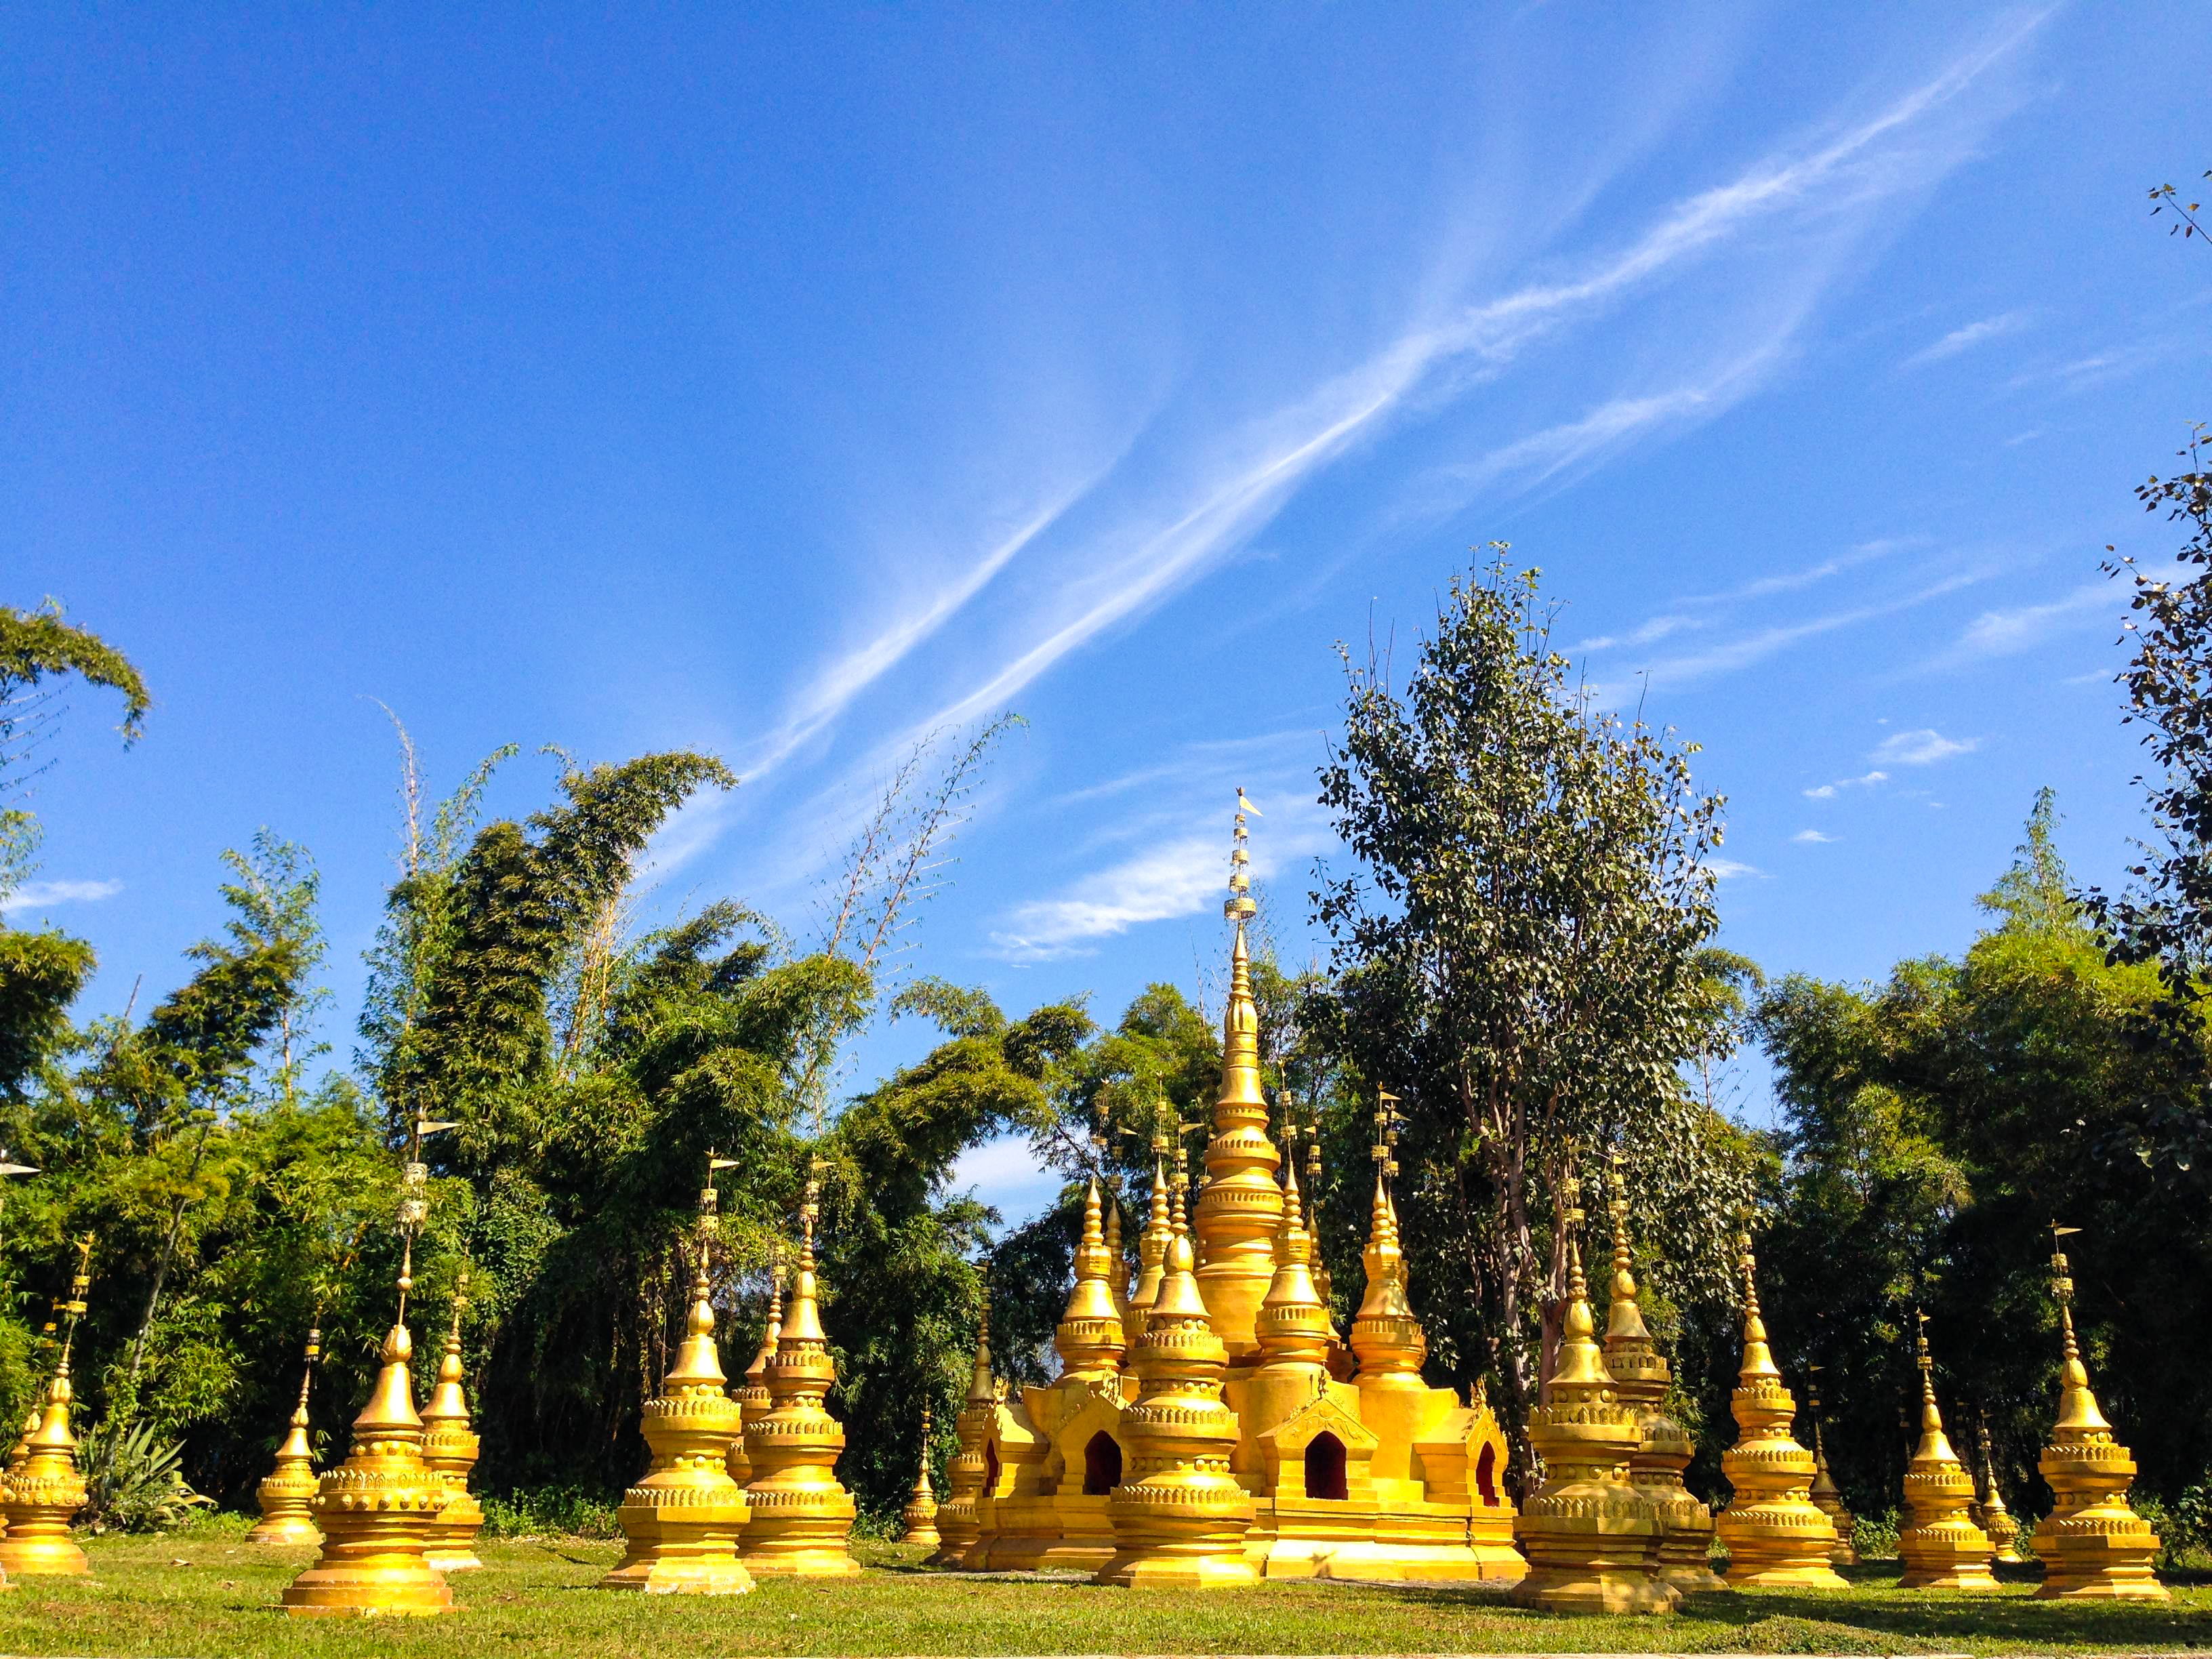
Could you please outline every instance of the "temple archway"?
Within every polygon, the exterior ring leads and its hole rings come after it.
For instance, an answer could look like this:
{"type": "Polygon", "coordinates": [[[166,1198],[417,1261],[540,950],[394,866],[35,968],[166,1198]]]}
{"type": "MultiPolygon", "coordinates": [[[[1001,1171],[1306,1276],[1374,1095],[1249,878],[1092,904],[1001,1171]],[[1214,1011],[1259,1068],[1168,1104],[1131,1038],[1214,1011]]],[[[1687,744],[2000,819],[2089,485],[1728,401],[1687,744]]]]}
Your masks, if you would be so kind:
{"type": "Polygon", "coordinates": [[[1122,1476],[1122,1452],[1118,1443],[1110,1434],[1102,1430],[1093,1435],[1085,1448],[1085,1472],[1082,1491],[1085,1495],[1106,1495],[1121,1483],[1122,1476]]]}
{"type": "Polygon", "coordinates": [[[1347,1498],[1346,1446],[1334,1433],[1322,1431],[1308,1443],[1304,1453],[1304,1491],[1308,1498],[1342,1500],[1347,1498]]]}

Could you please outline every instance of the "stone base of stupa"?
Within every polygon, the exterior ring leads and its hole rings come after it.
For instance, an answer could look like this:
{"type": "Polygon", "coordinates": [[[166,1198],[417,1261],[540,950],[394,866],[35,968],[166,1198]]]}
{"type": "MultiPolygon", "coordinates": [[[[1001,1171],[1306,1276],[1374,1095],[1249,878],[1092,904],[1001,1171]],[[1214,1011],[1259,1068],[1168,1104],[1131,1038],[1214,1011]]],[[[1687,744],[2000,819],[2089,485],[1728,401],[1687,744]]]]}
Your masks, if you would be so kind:
{"type": "Polygon", "coordinates": [[[283,1600],[288,1613],[295,1617],[365,1617],[435,1615],[453,1610],[452,1590],[442,1575],[429,1568],[418,1553],[410,1552],[381,1556],[356,1557],[336,1565],[312,1566],[284,1589],[283,1600]]]}

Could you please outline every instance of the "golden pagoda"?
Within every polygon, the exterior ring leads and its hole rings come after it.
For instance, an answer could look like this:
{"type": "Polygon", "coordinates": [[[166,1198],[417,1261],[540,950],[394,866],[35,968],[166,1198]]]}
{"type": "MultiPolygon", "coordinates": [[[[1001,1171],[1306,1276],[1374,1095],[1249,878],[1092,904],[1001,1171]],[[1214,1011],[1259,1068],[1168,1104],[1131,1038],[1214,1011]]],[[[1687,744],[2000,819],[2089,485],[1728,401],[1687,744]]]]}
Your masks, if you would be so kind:
{"type": "Polygon", "coordinates": [[[319,1546],[323,1539],[314,1522],[310,1504],[319,1487],[308,1439],[310,1390],[315,1364],[319,1356],[320,1329],[311,1328],[307,1341],[302,1377],[297,1404],[290,1418],[288,1434],[277,1450],[275,1469],[258,1485],[255,1493],[261,1522],[246,1535],[248,1542],[286,1546],[319,1546]]]}
{"type": "MultiPolygon", "coordinates": [[[[1335,1336],[1289,1156],[1267,1140],[1246,923],[1253,913],[1240,806],[1226,913],[1235,925],[1221,1079],[1193,1223],[1184,1226],[1182,1176],[1169,1173],[1173,1114],[1163,1102],[1153,1139],[1154,1175],[1147,1222],[1138,1241],[1139,1274],[1127,1295],[1118,1354],[1105,1322],[1116,1297],[1111,1233],[1095,1231],[1089,1194],[1076,1280],[1056,1340],[1064,1367],[1056,1381],[1008,1395],[990,1375],[988,1346],[981,1346],[939,1528],[945,1540],[937,1560],[975,1571],[1100,1567],[1128,1553],[1109,1493],[1148,1477],[1130,1415],[1149,1383],[1139,1358],[1168,1284],[1178,1229],[1190,1261],[1191,1291],[1223,1352],[1218,1393],[1231,1436],[1227,1472],[1251,1506],[1242,1543],[1246,1564],[1259,1576],[1454,1581],[1519,1578],[1527,1566],[1512,1543],[1513,1506],[1502,1491],[1507,1444],[1486,1399],[1426,1386],[1419,1374],[1427,1340],[1407,1301],[1407,1272],[1389,1184],[1395,1121],[1385,1096],[1375,1147],[1378,1176],[1365,1259],[1369,1280],[1350,1348],[1335,1336]]],[[[1181,1388],[1193,1381],[1157,1352],[1181,1388]]]]}
{"type": "Polygon", "coordinates": [[[987,1285],[981,1292],[977,1345],[969,1389],[956,1425],[957,1448],[947,1466],[948,1494],[936,1517],[941,1544],[925,1565],[960,1567],[978,1544],[981,1532],[979,1499],[990,1472],[986,1458],[994,1426],[997,1401],[989,1346],[989,1292],[987,1285]]]}
{"type": "Polygon", "coordinates": [[[1619,1397],[1595,1334],[1579,1244],[1580,1210],[1574,1177],[1568,1176],[1562,1196],[1566,1225],[1568,1285],[1562,1334],[1544,1403],[1530,1411],[1528,1434],[1546,1472],[1543,1486],[1526,1500],[1517,1533],[1530,1571],[1511,1591],[1516,1602],[1555,1613],[1666,1613],[1676,1610],[1682,1595],[1660,1576],[1661,1521],[1654,1503],[1630,1482],[1632,1460],[1645,1440],[1638,1411],[1619,1397]]]}
{"type": "Polygon", "coordinates": [[[2053,1277],[2061,1316],[2063,1354],[2058,1419],[2038,1467],[2056,1497],[2055,1507],[2033,1532],[2035,1550],[2045,1571],[2037,1595],[2046,1598],[2171,1600],[2151,1571],[2160,1540],[2129,1504],[2127,1496],[2136,1468],[2126,1447],[2118,1444],[2091,1390],[2071,1319],[2073,1284],[2066,1255],[2056,1242],[2077,1229],[2054,1227],[2053,1277]]]}
{"type": "Polygon", "coordinates": [[[1626,1190],[1617,1152],[1610,1158],[1607,1209],[1613,1223],[1613,1264],[1607,1324],[1603,1346],[1605,1368],[1613,1381],[1617,1399],[1635,1413],[1643,1439],[1630,1462],[1630,1481],[1651,1505],[1660,1526],[1657,1573],[1663,1582],[1683,1595],[1726,1588],[1708,1561],[1715,1529],[1711,1512],[1684,1486],[1683,1474],[1696,1452],[1687,1431],[1662,1409],[1672,1371],[1644,1323],[1632,1263],[1626,1190]]]}
{"type": "Polygon", "coordinates": [[[1972,1517],[1992,1544],[1992,1564],[2017,1565],[2023,1563],[2016,1547],[2018,1528],[2006,1505],[1998,1483],[1986,1413],[1982,1414],[1978,1425],[1978,1440],[1984,1497],[1973,1507],[1972,1517]]]}
{"type": "Polygon", "coordinates": [[[712,1172],[728,1162],[709,1156],[708,1182],[700,1194],[696,1260],[684,1340],[657,1396],[644,1406],[640,1427],[653,1455],[647,1474],[627,1492],[617,1514],[627,1540],[624,1558],[599,1582],[599,1588],[667,1594],[728,1595],[749,1593],[756,1585],[737,1553],[748,1516],[746,1498],[726,1470],[726,1446],[739,1430],[741,1411],[726,1392],[710,1297],[710,1255],[717,1206],[712,1172]]]}
{"type": "Polygon", "coordinates": [[[1814,1376],[1808,1389],[1808,1407],[1813,1420],[1814,1476],[1808,1492],[1812,1502],[1829,1519],[1837,1540],[1830,1557],[1832,1565],[1838,1566],[1860,1565],[1853,1540],[1856,1519],[1845,1505],[1831,1474],[1825,1455],[1818,1377],[1819,1366],[1808,1368],[1814,1376]]]}
{"type": "Polygon", "coordinates": [[[447,1581],[425,1559],[450,1496],[445,1480],[422,1460],[424,1425],[414,1404],[410,1370],[412,1343],[405,1321],[415,1238],[427,1217],[428,1170],[420,1155],[423,1138],[456,1126],[417,1118],[412,1127],[397,1217],[403,1245],[395,1320],[382,1345],[379,1374],[368,1401],[354,1422],[351,1448],[344,1462],[322,1474],[311,1508],[325,1539],[318,1559],[285,1589],[282,1600],[295,1617],[410,1615],[442,1613],[454,1606],[447,1581]]]}
{"type": "Polygon", "coordinates": [[[1728,1584],[1835,1589],[1846,1587],[1831,1563],[1837,1540],[1830,1518],[1810,1501],[1814,1461],[1791,1436],[1796,1404],[1772,1358],[1757,1296],[1755,1258],[1747,1231],[1738,1237],[1745,1294],[1744,1353],[1730,1407],[1740,1431],[1737,1441],[1723,1456],[1723,1469],[1735,1492],[1730,1504],[1716,1516],[1717,1532],[1730,1559],[1725,1578],[1728,1584]]]}
{"type": "Polygon", "coordinates": [[[741,1489],[749,1486],[754,1473],[745,1450],[744,1431],[769,1410],[773,1403],[766,1383],[767,1367],[775,1356],[781,1324],[783,1286],[781,1247],[770,1255],[771,1291],[763,1341],[743,1375],[742,1385],[732,1394],[741,1411],[741,1431],[732,1439],[726,1456],[726,1468],[732,1480],[741,1489]]]}
{"type": "Polygon", "coordinates": [[[1974,1523],[1968,1513],[1975,1498],[1975,1483],[1950,1447],[1933,1389],[1931,1358],[1925,1332],[1925,1315],[1918,1314],[1917,1363],[1921,1378],[1921,1437],[1904,1480],[1911,1503],[1914,1524],[1899,1534],[1899,1549],[1904,1565],[1901,1588],[1976,1590],[1996,1588],[1988,1568],[1992,1553],[1988,1537],[1974,1523]]]}
{"type": "Polygon", "coordinates": [[[480,1437],[473,1431],[463,1386],[461,1322],[467,1303],[467,1269],[462,1267],[453,1300],[451,1326],[441,1358],[437,1382],[422,1413],[424,1427],[423,1455],[426,1464],[444,1481],[450,1497],[431,1534],[425,1558],[432,1567],[446,1573],[481,1568],[473,1546],[485,1518],[481,1505],[469,1490],[469,1480],[480,1450],[480,1437]]]}
{"type": "Polygon", "coordinates": [[[1228,1351],[1213,1328],[1194,1271],[1192,1245],[1176,1194],[1163,1279],[1130,1360],[1139,1385],[1137,1397],[1119,1416],[1119,1425],[1130,1453],[1130,1467],[1106,1498],[1115,1552],[1097,1571],[1096,1583],[1125,1587],[1194,1590],[1243,1587],[1257,1581],[1243,1550],[1253,1513],[1251,1497],[1229,1471],[1238,1423],[1220,1396],[1228,1351]]]}
{"type": "Polygon", "coordinates": [[[72,1397],[70,1361],[75,1330],[87,1308],[92,1237],[81,1237],[69,1301],[60,1305],[68,1320],[45,1410],[24,1443],[24,1457],[9,1472],[4,1495],[5,1536],[0,1536],[0,1571],[9,1577],[89,1575],[92,1567],[70,1533],[70,1522],[87,1502],[86,1484],[75,1460],[77,1443],[70,1424],[72,1397]]]}
{"type": "Polygon", "coordinates": [[[902,1544],[935,1550],[942,1540],[935,1522],[939,1507],[930,1482],[931,1413],[926,1398],[922,1407],[921,1443],[916,1480],[901,1516],[903,1528],[900,1540],[902,1544]]]}
{"type": "Polygon", "coordinates": [[[789,1303],[779,1331],[776,1351],[765,1372],[772,1407],[745,1430],[746,1454],[756,1476],[744,1492],[750,1514],[741,1540],[742,1559],[753,1574],[816,1577],[853,1576],[861,1571],[847,1547],[856,1505],[834,1471],[846,1439],[842,1425],[823,1408],[823,1401],[836,1378],[819,1316],[813,1231],[818,1212],[818,1185],[810,1178],[801,1208],[802,1240],[789,1303]]]}

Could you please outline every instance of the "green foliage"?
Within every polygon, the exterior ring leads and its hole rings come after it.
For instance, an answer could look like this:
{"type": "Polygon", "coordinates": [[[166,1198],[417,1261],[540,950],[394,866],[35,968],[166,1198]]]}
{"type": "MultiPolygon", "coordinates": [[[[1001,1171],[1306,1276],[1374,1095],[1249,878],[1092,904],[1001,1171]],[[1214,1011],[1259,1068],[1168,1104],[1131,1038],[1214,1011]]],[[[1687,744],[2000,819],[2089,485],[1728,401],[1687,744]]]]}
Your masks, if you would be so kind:
{"type": "Polygon", "coordinates": [[[615,1505],[596,1492],[573,1486],[550,1486],[516,1491],[485,1492],[480,1499],[485,1517],[482,1536],[495,1539],[560,1536],[603,1540],[623,1537],[615,1505]]]}
{"type": "Polygon", "coordinates": [[[125,716],[119,729],[127,745],[143,735],[144,718],[151,708],[151,696],[138,671],[118,651],[91,633],[66,623],[60,605],[51,599],[36,611],[24,611],[0,605],[0,770],[21,762],[26,740],[35,738],[39,710],[35,700],[47,682],[76,676],[89,684],[118,692],[124,699],[125,716]]]}
{"type": "Polygon", "coordinates": [[[94,1531],[146,1532],[167,1530],[182,1523],[195,1507],[207,1504],[209,1500],[193,1492],[179,1471],[185,1448],[179,1441],[157,1439],[155,1424],[144,1420],[133,1425],[112,1413],[79,1441],[80,1466],[87,1470],[88,1502],[80,1521],[94,1531]]]}

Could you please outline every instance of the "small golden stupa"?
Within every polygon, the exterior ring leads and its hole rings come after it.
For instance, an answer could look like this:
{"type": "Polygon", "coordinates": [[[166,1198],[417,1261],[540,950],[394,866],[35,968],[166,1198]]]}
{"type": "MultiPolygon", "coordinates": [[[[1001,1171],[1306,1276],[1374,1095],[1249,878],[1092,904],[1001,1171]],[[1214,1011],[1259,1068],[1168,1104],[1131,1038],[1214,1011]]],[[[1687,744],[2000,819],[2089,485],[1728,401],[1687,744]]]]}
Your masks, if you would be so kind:
{"type": "Polygon", "coordinates": [[[783,1287],[782,1265],[780,1247],[770,1257],[770,1298],[762,1344],[744,1372],[741,1386],[732,1392],[741,1410],[741,1430],[731,1441],[726,1457],[727,1472],[740,1488],[749,1486],[754,1473],[745,1450],[744,1431],[771,1408],[772,1402],[766,1382],[767,1368],[775,1355],[781,1323],[783,1287]]]}
{"type": "Polygon", "coordinates": [[[1948,1443],[1932,1385],[1932,1360],[1926,1336],[1924,1314],[1918,1314],[1917,1362],[1921,1380],[1921,1438],[1905,1476],[1905,1486],[1911,1502],[1914,1526],[1900,1533],[1899,1549],[1904,1565],[1901,1588],[1976,1590],[1996,1588],[1989,1570],[1991,1550],[1989,1539],[1970,1517],[1976,1485],[1948,1443]]]}
{"type": "Polygon", "coordinates": [[[1194,1271],[1192,1246],[1178,1192],[1174,1200],[1164,1272],[1131,1358],[1139,1394],[1119,1418],[1130,1467],[1106,1501],[1116,1548],[1094,1582],[1130,1588],[1205,1589],[1251,1586],[1258,1577],[1245,1558],[1244,1538],[1253,1519],[1252,1498],[1228,1471],[1237,1438],[1237,1421],[1220,1398],[1228,1350],[1214,1331],[1194,1271]]]}
{"type": "Polygon", "coordinates": [[[68,1302],[60,1305],[68,1320],[44,1412],[25,1443],[25,1455],[7,1478],[4,1504],[6,1534],[0,1540],[0,1571],[9,1577],[90,1575],[90,1563],[70,1535],[70,1522],[87,1501],[86,1484],[76,1462],[76,1440],[70,1423],[72,1393],[70,1359],[75,1331],[87,1307],[92,1238],[88,1234],[78,1241],[78,1259],[68,1302]]]}
{"type": "Polygon", "coordinates": [[[444,1482],[450,1496],[430,1534],[425,1558],[432,1567],[444,1573],[479,1569],[483,1565],[474,1553],[474,1543],[485,1519],[480,1504],[469,1490],[469,1480],[480,1451],[480,1438],[473,1431],[463,1386],[462,1320],[467,1304],[468,1275],[465,1264],[458,1279],[450,1325],[435,1386],[422,1413],[424,1429],[423,1461],[444,1482]]]}
{"type": "Polygon", "coordinates": [[[765,1378],[773,1404],[745,1431],[747,1459],[757,1474],[745,1492],[750,1514],[742,1538],[742,1559],[752,1574],[818,1577],[853,1576],[862,1571],[847,1548],[855,1503],[836,1476],[835,1466],[846,1442],[842,1428],[822,1404],[836,1376],[819,1316],[813,1231],[818,1212],[818,1185],[810,1178],[801,1208],[802,1241],[791,1297],[765,1378]]]}
{"type": "Polygon", "coordinates": [[[1510,1591],[1515,1601],[1549,1612],[1585,1613],[1668,1613],[1677,1609],[1681,1594],[1659,1577],[1662,1524],[1654,1504],[1630,1481],[1632,1461],[1644,1441],[1638,1413],[1620,1398],[1596,1337],[1578,1239],[1583,1217],[1576,1178],[1570,1174],[1563,1184],[1569,1274],[1564,1326],[1546,1399],[1528,1414],[1528,1437],[1544,1465],[1545,1482],[1522,1507],[1516,1535],[1530,1571],[1510,1591]]]}
{"type": "Polygon", "coordinates": [[[726,1393],[710,1297],[710,1254],[717,1208],[712,1170],[725,1162],[710,1157],[708,1183],[700,1194],[696,1259],[685,1339],[663,1381],[660,1395],[644,1406],[640,1427],[653,1452],[650,1468],[640,1483],[629,1488],[617,1514],[628,1540],[624,1558],[599,1582],[599,1588],[660,1594],[740,1595],[754,1589],[753,1578],[738,1558],[738,1542],[749,1516],[745,1496],[728,1474],[726,1449],[740,1425],[740,1408],[726,1393]]]}
{"type": "Polygon", "coordinates": [[[996,1393],[989,1343],[989,1292],[987,1285],[981,1291],[977,1344],[970,1384],[957,1422],[957,1448],[947,1465],[948,1493],[936,1516],[941,1545],[925,1565],[960,1567],[981,1535],[979,1499],[989,1474],[988,1449],[996,1417],[996,1393]]]}
{"type": "Polygon", "coordinates": [[[1615,1386],[1616,1397],[1636,1414],[1643,1440],[1631,1460],[1631,1482],[1652,1506],[1661,1528],[1657,1559],[1662,1581],[1683,1594],[1724,1589],[1724,1582],[1711,1570],[1708,1557],[1715,1530],[1711,1512],[1684,1486],[1683,1474],[1696,1452],[1687,1431],[1662,1409],[1672,1371],[1643,1321],[1632,1263],[1626,1187],[1616,1152],[1609,1161],[1607,1206],[1613,1225],[1613,1268],[1603,1363],[1615,1386]]]}
{"type": "Polygon", "coordinates": [[[1795,1402],[1773,1360],[1757,1297],[1756,1263],[1748,1231],[1738,1235],[1745,1292],[1744,1355],[1730,1407],[1740,1431],[1736,1443],[1723,1455],[1723,1469],[1735,1492],[1730,1504],[1716,1516],[1717,1531],[1730,1558],[1725,1578],[1728,1584],[1840,1589],[1846,1586],[1831,1563],[1837,1540],[1829,1518],[1810,1499],[1814,1460],[1792,1437],[1795,1402]]]}
{"type": "Polygon", "coordinates": [[[425,1559],[439,1516],[451,1499],[445,1480],[422,1460],[423,1423],[414,1404],[410,1370],[412,1342],[405,1321],[415,1238],[427,1217],[429,1170],[420,1156],[423,1138],[456,1126],[417,1118],[412,1128],[397,1218],[403,1244],[395,1320],[380,1350],[380,1370],[368,1402],[354,1421],[351,1449],[343,1462],[322,1474],[311,1509],[325,1538],[318,1559],[286,1587],[282,1601],[295,1617],[414,1615],[449,1612],[454,1604],[447,1579],[425,1559]]]}
{"type": "MultiPolygon", "coordinates": [[[[2129,1504],[2127,1494],[2136,1468],[2127,1448],[2118,1444],[2092,1392],[2069,1312],[2074,1286],[2063,1249],[2053,1249],[2054,1288],[2060,1307],[2063,1354],[2058,1419],[2038,1467],[2057,1498],[2054,1508],[2035,1530],[2033,1540],[2045,1573],[2037,1595],[2046,1598],[2171,1600],[2151,1571],[2160,1540],[2129,1504]]],[[[2054,1227],[2054,1243],[2077,1229],[2054,1227]]]]}
{"type": "Polygon", "coordinates": [[[942,1542],[936,1522],[939,1507],[930,1482],[931,1413],[927,1399],[922,1405],[921,1440],[916,1480],[908,1500],[902,1512],[902,1543],[935,1550],[942,1542]]]}
{"type": "Polygon", "coordinates": [[[260,1522],[247,1535],[248,1542],[291,1547],[319,1546],[323,1536],[314,1522],[311,1504],[318,1486],[308,1437],[310,1392],[315,1364],[319,1357],[320,1329],[311,1328],[307,1341],[302,1377],[297,1403],[290,1419],[288,1434],[276,1453],[275,1469],[257,1486],[256,1495],[260,1522]]]}
{"type": "Polygon", "coordinates": [[[1860,1565],[1853,1540],[1855,1517],[1844,1504],[1826,1462],[1817,1372],[1820,1367],[1808,1367],[1815,1375],[1808,1389],[1808,1407],[1813,1421],[1814,1474],[1809,1493],[1812,1501],[1829,1519],[1837,1540],[1830,1559],[1838,1567],[1860,1565]]]}
{"type": "Polygon", "coordinates": [[[1978,1430],[1980,1468],[1986,1496],[1974,1506],[1973,1519],[1991,1541],[1994,1564],[2020,1565],[2022,1561],[2016,1547],[2018,1528],[2005,1504],[1996,1476],[1991,1438],[1985,1413],[1979,1420],[1978,1430]]]}

